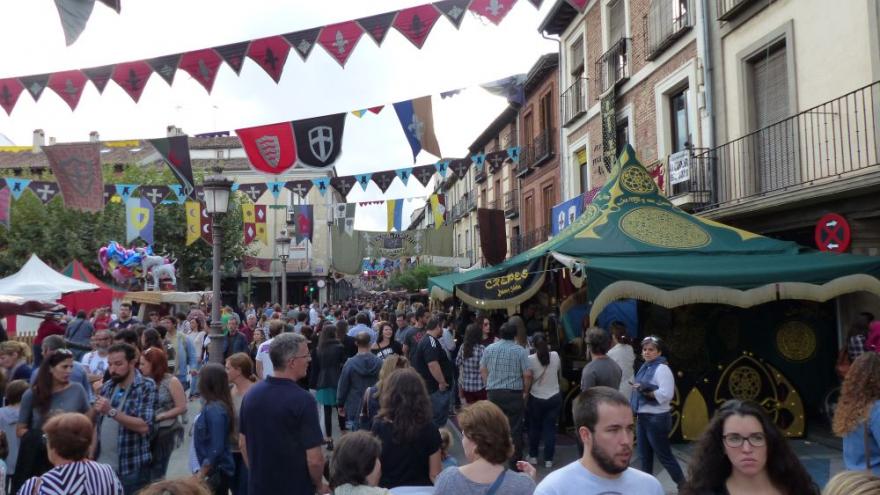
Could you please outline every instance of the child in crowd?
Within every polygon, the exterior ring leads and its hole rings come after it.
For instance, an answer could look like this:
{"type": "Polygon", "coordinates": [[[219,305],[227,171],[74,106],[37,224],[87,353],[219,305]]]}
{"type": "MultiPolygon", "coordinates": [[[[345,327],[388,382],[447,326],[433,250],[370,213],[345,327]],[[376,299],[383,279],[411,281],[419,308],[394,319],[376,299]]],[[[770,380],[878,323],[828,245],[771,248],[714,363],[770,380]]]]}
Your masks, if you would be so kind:
{"type": "Polygon", "coordinates": [[[0,495],[3,495],[8,492],[7,480],[11,481],[16,468],[16,464],[19,448],[19,438],[16,434],[15,430],[19,419],[19,409],[22,397],[25,392],[29,387],[28,383],[24,380],[14,380],[7,385],[5,392],[5,407],[0,408],[0,430],[5,436],[3,443],[6,447],[3,451],[2,459],[5,459],[3,483],[0,486],[0,495]]]}
{"type": "Polygon", "coordinates": [[[441,451],[442,470],[451,467],[457,467],[459,464],[456,458],[450,455],[449,452],[450,448],[454,445],[454,440],[450,431],[445,427],[439,429],[441,440],[440,453],[441,451]]]}

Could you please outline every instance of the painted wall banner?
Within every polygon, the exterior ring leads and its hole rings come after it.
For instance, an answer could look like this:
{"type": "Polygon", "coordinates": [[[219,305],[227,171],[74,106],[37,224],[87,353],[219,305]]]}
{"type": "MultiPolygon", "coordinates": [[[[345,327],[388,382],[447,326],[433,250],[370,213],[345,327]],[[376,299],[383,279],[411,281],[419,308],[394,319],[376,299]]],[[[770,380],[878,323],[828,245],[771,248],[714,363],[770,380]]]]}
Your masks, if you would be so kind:
{"type": "Polygon", "coordinates": [[[551,226],[551,232],[554,236],[573,223],[576,218],[583,212],[584,206],[584,195],[579,195],[552,207],[550,220],[551,226]]]}
{"type": "Polygon", "coordinates": [[[617,131],[616,109],[615,105],[616,97],[616,90],[612,87],[601,101],[602,137],[604,165],[607,171],[610,172],[617,159],[617,145],[616,141],[617,131]]]}
{"type": "Polygon", "coordinates": [[[479,305],[477,301],[494,300],[511,300],[523,295],[540,285],[544,278],[544,269],[546,258],[542,255],[528,262],[514,265],[494,276],[489,276],[460,284],[455,286],[455,296],[472,305],[479,305]]]}

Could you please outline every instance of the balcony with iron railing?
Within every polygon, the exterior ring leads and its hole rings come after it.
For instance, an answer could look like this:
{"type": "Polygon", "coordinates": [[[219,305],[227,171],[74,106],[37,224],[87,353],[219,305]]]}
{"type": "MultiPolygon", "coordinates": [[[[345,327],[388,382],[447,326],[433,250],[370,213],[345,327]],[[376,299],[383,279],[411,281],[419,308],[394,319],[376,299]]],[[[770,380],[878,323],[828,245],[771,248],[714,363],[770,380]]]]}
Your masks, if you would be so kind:
{"type": "Polygon", "coordinates": [[[526,174],[522,168],[538,168],[554,156],[553,148],[555,133],[552,128],[546,130],[537,136],[528,144],[522,147],[520,151],[520,161],[517,168],[517,175],[521,176],[526,174]]]}
{"type": "Polygon", "coordinates": [[[511,238],[511,256],[516,255],[526,251],[544,242],[549,238],[551,230],[549,224],[541,227],[524,233],[518,236],[511,238]]]}
{"type": "Polygon", "coordinates": [[[842,191],[853,193],[858,189],[880,184],[880,80],[832,100],[828,101],[722,145],[695,155],[691,161],[690,172],[695,178],[689,180],[688,186],[700,191],[710,191],[706,200],[697,210],[709,210],[743,205],[762,199],[782,203],[800,198],[809,199],[842,191]]]}
{"type": "Polygon", "coordinates": [[[514,218],[518,216],[519,202],[519,189],[515,189],[504,193],[504,209],[505,217],[509,219],[514,218]]]}
{"type": "Polygon", "coordinates": [[[475,182],[480,183],[485,182],[488,175],[487,165],[484,161],[482,168],[476,168],[476,165],[474,165],[475,169],[475,173],[474,178],[475,182]]]}
{"type": "MultiPolygon", "coordinates": [[[[724,21],[728,21],[734,18],[751,5],[757,3],[757,0],[717,0],[717,8],[718,20],[724,21]]],[[[765,0],[761,0],[767,3],[769,3],[765,0]]]]}
{"type": "Polygon", "coordinates": [[[480,208],[491,209],[497,209],[498,201],[493,199],[494,200],[489,200],[483,201],[481,206],[480,207],[480,208]]]}
{"type": "Polygon", "coordinates": [[[587,79],[582,77],[575,80],[561,95],[563,114],[563,126],[568,126],[579,117],[586,114],[587,110],[587,79]]]}
{"type": "Polygon", "coordinates": [[[600,86],[600,93],[604,93],[630,77],[630,68],[631,38],[621,38],[611,46],[611,48],[598,58],[596,62],[596,74],[598,74],[600,86]]]}
{"type": "Polygon", "coordinates": [[[644,18],[644,36],[646,60],[653,60],[685,34],[693,27],[692,0],[652,0],[648,13],[644,18]]]}
{"type": "Polygon", "coordinates": [[[477,191],[472,191],[462,200],[465,204],[465,213],[467,213],[476,210],[477,206],[477,191]]]}
{"type": "Polygon", "coordinates": [[[463,203],[460,201],[452,206],[451,214],[453,221],[455,221],[461,218],[464,207],[463,203]]]}

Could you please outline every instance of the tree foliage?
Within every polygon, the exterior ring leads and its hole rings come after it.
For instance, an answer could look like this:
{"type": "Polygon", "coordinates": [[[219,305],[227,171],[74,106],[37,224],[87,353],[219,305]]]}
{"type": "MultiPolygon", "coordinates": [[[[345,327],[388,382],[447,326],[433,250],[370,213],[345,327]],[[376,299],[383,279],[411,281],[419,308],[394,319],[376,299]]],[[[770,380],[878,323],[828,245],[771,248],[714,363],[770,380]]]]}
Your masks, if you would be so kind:
{"type": "Polygon", "coordinates": [[[428,282],[428,278],[442,274],[445,270],[434,265],[426,264],[421,264],[394,274],[388,281],[388,288],[394,290],[405,289],[411,292],[414,292],[427,287],[428,282]]]}
{"type": "MultiPolygon", "coordinates": [[[[109,202],[102,212],[88,213],[65,208],[60,194],[44,206],[33,193],[25,191],[19,199],[11,201],[11,225],[10,229],[0,228],[0,276],[7,276],[19,270],[32,253],[59,270],[75,259],[81,261],[87,268],[100,277],[102,273],[97,257],[98,250],[114,239],[124,246],[126,233],[125,206],[122,202],[109,202]]],[[[160,204],[155,208],[153,249],[158,254],[165,254],[177,260],[178,289],[183,290],[197,290],[209,287],[211,278],[212,258],[211,246],[201,239],[186,247],[186,221],[183,204],[160,204]]],[[[241,194],[230,196],[229,210],[220,223],[224,227],[223,246],[223,267],[225,275],[235,275],[237,264],[249,250],[243,243],[242,219],[240,204],[241,194]]],[[[153,185],[175,184],[176,180],[166,168],[128,166],[120,173],[111,174],[107,169],[104,176],[108,182],[153,185]]],[[[144,241],[137,239],[134,244],[143,246],[144,241]]],[[[109,281],[109,274],[101,278],[109,281]]],[[[42,176],[36,180],[48,180],[42,176]]],[[[176,197],[172,192],[168,199],[176,197]]]]}

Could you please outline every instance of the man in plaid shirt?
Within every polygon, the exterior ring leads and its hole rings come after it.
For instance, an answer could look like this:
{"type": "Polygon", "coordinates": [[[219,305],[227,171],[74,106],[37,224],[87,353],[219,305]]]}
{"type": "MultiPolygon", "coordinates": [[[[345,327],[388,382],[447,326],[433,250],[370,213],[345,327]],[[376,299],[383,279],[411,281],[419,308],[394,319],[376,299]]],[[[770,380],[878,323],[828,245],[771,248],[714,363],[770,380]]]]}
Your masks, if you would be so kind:
{"type": "Polygon", "coordinates": [[[133,494],[149,483],[149,466],[151,459],[149,434],[153,424],[157,389],[153,380],[142,375],[137,369],[137,353],[135,348],[128,344],[115,344],[108,349],[108,368],[111,379],[105,383],[93,406],[97,416],[97,428],[99,444],[99,454],[97,460],[113,467],[123,485],[125,494],[133,494]]]}
{"type": "Polygon", "coordinates": [[[513,470],[517,461],[521,459],[522,449],[522,429],[525,407],[532,379],[532,375],[528,359],[528,351],[514,342],[518,327],[509,322],[502,325],[500,332],[501,340],[488,346],[485,350],[480,362],[480,370],[488,391],[488,399],[499,407],[508,418],[515,449],[514,455],[510,462],[513,470]]]}

